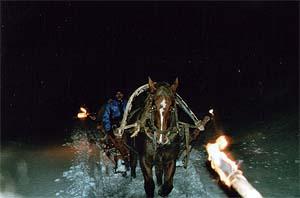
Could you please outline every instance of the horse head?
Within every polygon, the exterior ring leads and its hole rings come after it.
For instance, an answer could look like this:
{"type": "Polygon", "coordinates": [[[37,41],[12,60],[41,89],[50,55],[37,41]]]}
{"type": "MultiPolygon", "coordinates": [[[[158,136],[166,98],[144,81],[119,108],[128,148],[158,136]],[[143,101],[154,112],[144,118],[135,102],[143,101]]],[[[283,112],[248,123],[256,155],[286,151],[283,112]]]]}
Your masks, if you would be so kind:
{"type": "Polygon", "coordinates": [[[171,126],[171,112],[174,111],[175,103],[175,98],[176,90],[178,86],[178,77],[171,86],[167,83],[158,83],[154,82],[149,78],[148,82],[149,86],[149,91],[152,95],[152,103],[153,107],[152,108],[154,111],[154,117],[153,119],[155,127],[157,131],[157,135],[156,139],[158,144],[165,144],[169,142],[168,134],[168,130],[171,126]]]}

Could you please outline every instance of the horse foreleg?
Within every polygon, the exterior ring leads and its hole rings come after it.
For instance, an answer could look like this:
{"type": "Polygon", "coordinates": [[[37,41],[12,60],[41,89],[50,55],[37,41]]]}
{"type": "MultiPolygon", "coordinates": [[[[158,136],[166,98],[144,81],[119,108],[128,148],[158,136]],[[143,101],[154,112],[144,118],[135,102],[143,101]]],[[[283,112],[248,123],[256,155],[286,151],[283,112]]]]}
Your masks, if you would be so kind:
{"type": "Polygon", "coordinates": [[[131,176],[132,178],[136,178],[136,174],[137,158],[137,154],[132,151],[130,151],[130,162],[131,176]]]}
{"type": "Polygon", "coordinates": [[[157,184],[159,187],[163,184],[162,183],[163,169],[162,164],[157,164],[155,167],[155,171],[157,184]]]}
{"type": "Polygon", "coordinates": [[[163,197],[167,196],[172,190],[173,188],[173,179],[176,168],[176,160],[173,160],[166,163],[163,168],[164,174],[164,182],[160,189],[159,188],[158,194],[163,197]]]}
{"type": "Polygon", "coordinates": [[[145,157],[141,157],[140,162],[141,168],[144,178],[144,187],[147,197],[151,198],[154,197],[154,193],[155,185],[153,179],[152,170],[152,166],[153,168],[152,162],[146,161],[145,157]]]}

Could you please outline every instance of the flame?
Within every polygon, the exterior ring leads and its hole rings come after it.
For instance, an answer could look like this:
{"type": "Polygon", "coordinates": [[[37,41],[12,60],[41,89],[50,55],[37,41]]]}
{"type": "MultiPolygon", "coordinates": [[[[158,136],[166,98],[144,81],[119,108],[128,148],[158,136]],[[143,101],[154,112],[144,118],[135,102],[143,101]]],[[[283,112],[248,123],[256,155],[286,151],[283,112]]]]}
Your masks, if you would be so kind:
{"type": "Polygon", "coordinates": [[[228,142],[225,136],[220,136],[216,141],[215,143],[207,143],[206,147],[208,154],[208,159],[211,163],[211,167],[218,173],[222,182],[229,187],[231,187],[237,191],[243,198],[262,198],[262,196],[247,180],[244,176],[242,171],[238,169],[238,166],[235,161],[231,160],[228,156],[223,150],[228,146],[228,142]]]}
{"type": "Polygon", "coordinates": [[[88,115],[87,110],[85,108],[81,107],[80,108],[81,113],[80,111],[77,115],[78,118],[83,119],[81,118],[86,118],[88,115]]]}
{"type": "Polygon", "coordinates": [[[87,116],[87,114],[83,112],[81,112],[77,114],[77,117],[80,118],[86,118],[87,116]]]}
{"type": "Polygon", "coordinates": [[[80,106],[80,110],[84,113],[87,113],[87,110],[85,108],[81,107],[80,106]]]}
{"type": "Polygon", "coordinates": [[[225,183],[226,185],[230,187],[232,185],[231,180],[229,180],[230,175],[238,170],[238,166],[235,161],[231,160],[228,156],[223,150],[228,146],[228,142],[225,136],[221,136],[219,137],[218,137],[215,143],[209,143],[206,145],[206,149],[208,153],[208,159],[211,163],[211,167],[217,172],[220,177],[221,181],[225,183]]]}
{"type": "Polygon", "coordinates": [[[214,110],[212,109],[210,109],[209,112],[211,115],[214,115],[214,110]]]}

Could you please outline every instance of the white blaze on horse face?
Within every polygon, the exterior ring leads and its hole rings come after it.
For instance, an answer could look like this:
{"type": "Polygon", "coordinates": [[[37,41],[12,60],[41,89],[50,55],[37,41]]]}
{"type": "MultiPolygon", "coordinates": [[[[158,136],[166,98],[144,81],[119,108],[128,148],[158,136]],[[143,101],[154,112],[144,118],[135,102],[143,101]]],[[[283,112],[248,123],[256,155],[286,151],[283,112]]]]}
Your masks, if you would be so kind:
{"type": "Polygon", "coordinates": [[[159,139],[158,143],[162,143],[163,142],[162,138],[162,134],[161,133],[159,139]]]}
{"type": "MultiPolygon", "coordinates": [[[[164,98],[160,104],[160,110],[159,108],[160,116],[160,129],[162,132],[163,128],[163,122],[164,120],[163,113],[165,109],[166,105],[166,101],[164,98]]],[[[162,134],[160,134],[159,141],[157,142],[162,143],[163,139],[162,141],[162,134]]]]}
{"type": "Polygon", "coordinates": [[[160,104],[160,110],[159,108],[160,116],[160,120],[161,122],[160,129],[163,130],[163,120],[164,122],[163,113],[164,112],[166,105],[166,101],[164,98],[160,104]]]}

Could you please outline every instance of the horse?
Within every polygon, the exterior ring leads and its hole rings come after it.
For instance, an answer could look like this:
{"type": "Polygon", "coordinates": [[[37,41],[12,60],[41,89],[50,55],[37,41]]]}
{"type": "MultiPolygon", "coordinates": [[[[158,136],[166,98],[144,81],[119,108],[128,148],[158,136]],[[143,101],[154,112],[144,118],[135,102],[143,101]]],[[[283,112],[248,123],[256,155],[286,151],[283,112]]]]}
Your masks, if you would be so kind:
{"type": "Polygon", "coordinates": [[[155,184],[153,178],[152,170],[154,166],[155,168],[156,182],[159,188],[158,190],[158,194],[163,197],[167,196],[173,189],[173,179],[176,168],[176,159],[178,158],[180,151],[181,137],[180,137],[177,125],[177,111],[175,99],[177,87],[178,87],[178,78],[176,78],[175,82],[171,85],[167,83],[159,83],[153,82],[149,77],[148,82],[149,87],[147,96],[144,102],[143,107],[139,114],[135,116],[141,125],[140,131],[135,138],[130,139],[129,143],[136,152],[137,153],[131,152],[130,157],[131,177],[135,177],[135,171],[137,163],[137,158],[139,158],[140,165],[144,179],[144,187],[147,197],[154,197],[155,184]]]}

